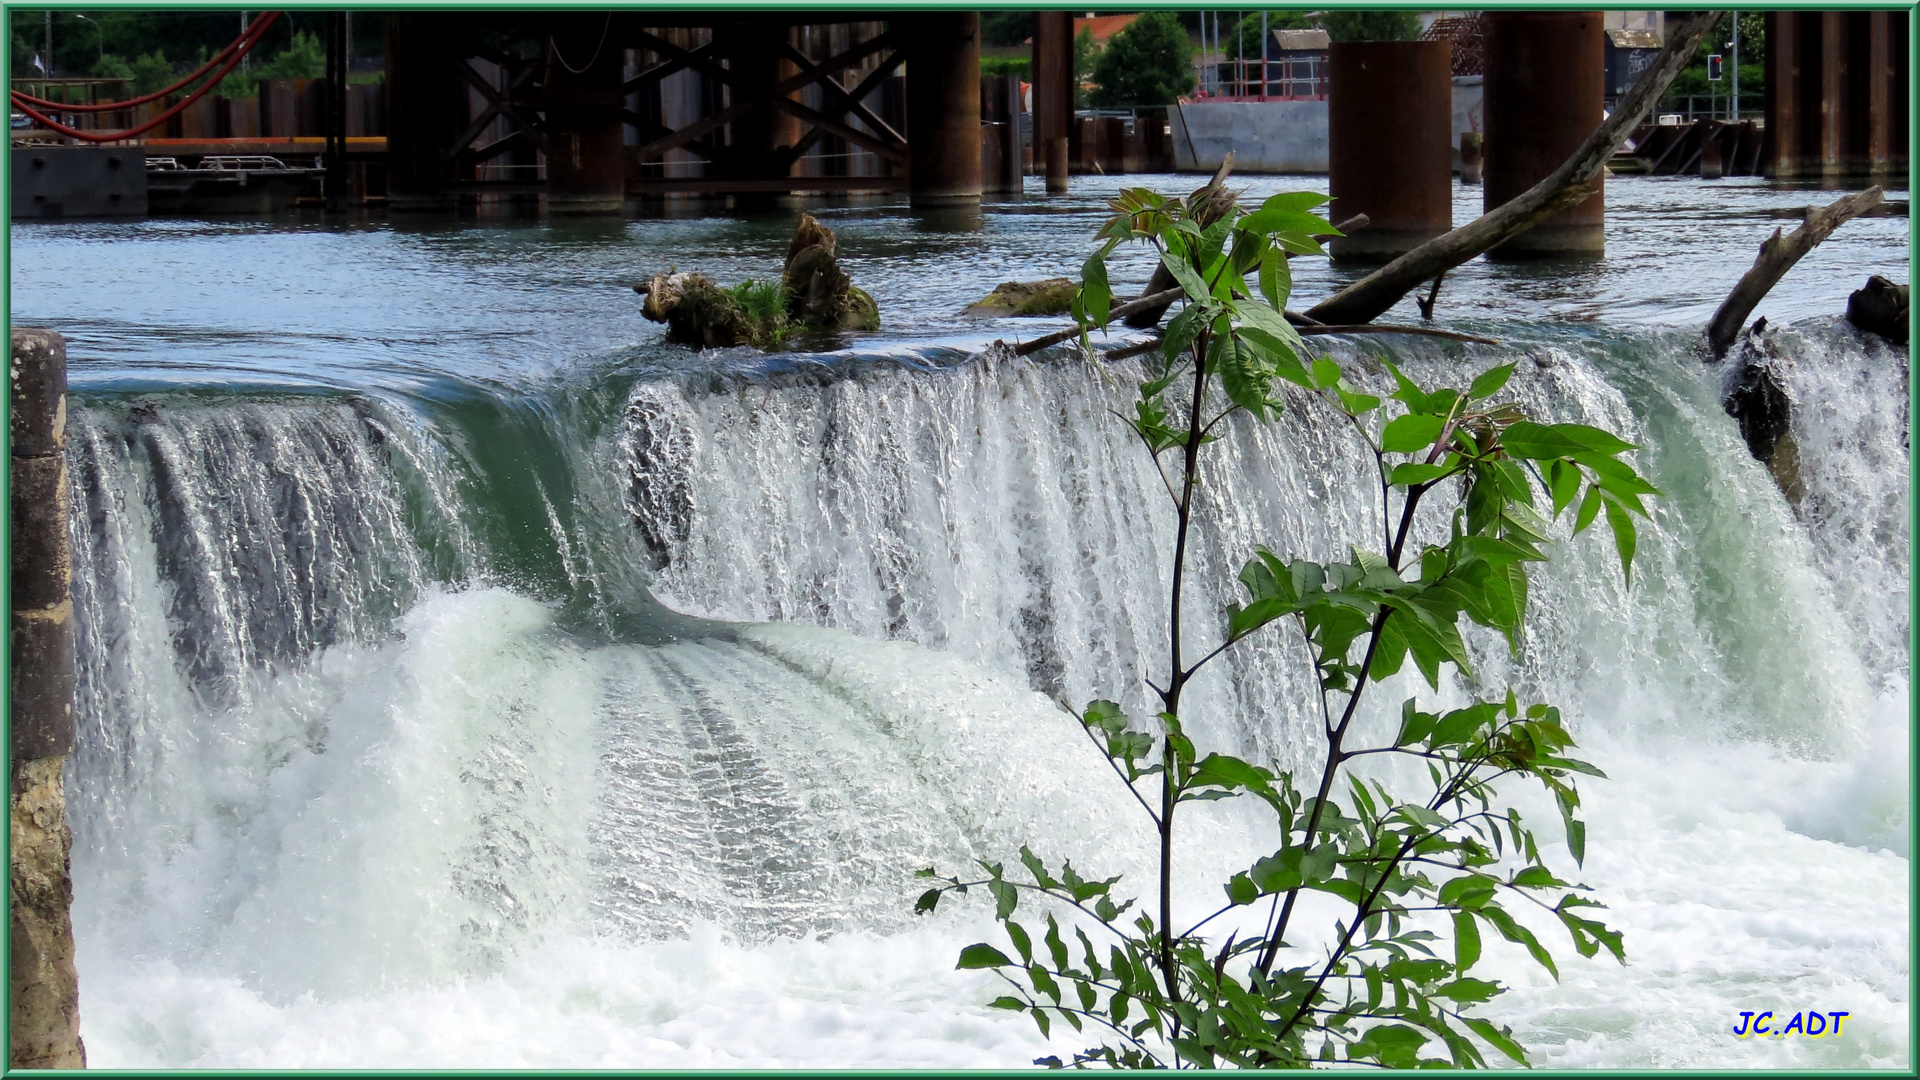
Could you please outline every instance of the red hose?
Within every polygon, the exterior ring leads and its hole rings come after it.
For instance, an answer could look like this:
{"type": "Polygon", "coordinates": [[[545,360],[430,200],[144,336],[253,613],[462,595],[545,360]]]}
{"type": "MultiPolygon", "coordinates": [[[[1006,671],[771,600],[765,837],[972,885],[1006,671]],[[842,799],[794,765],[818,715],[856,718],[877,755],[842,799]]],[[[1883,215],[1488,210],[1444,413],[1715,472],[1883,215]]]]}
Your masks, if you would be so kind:
{"type": "Polygon", "coordinates": [[[98,104],[67,104],[37,97],[13,90],[12,95],[16,102],[67,112],[90,113],[113,111],[133,107],[166,97],[192,83],[222,62],[230,52],[251,37],[257,37],[256,29],[262,29],[280,16],[281,12],[266,12],[240,35],[198,68],[170,86],[135,98],[117,102],[98,104]]]}
{"type": "Polygon", "coordinates": [[[280,14],[276,11],[265,16],[242,37],[239,47],[211,79],[178,103],[138,127],[118,132],[99,132],[76,129],[52,119],[21,100],[25,95],[12,93],[13,104],[32,119],[57,132],[86,142],[101,143],[122,141],[145,133],[164,124],[207,93],[222,80],[259,41],[266,29],[280,14]]]}

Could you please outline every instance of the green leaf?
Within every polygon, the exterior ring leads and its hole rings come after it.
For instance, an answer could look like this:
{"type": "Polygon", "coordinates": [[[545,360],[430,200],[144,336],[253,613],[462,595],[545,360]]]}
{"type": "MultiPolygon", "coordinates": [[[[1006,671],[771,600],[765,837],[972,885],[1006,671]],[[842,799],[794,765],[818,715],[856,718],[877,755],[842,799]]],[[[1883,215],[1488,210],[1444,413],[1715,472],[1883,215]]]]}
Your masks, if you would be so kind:
{"type": "Polygon", "coordinates": [[[1009,996],[1001,996],[989,1003],[989,1007],[1014,1011],[1023,1011],[1028,1007],[1026,1003],[1017,998],[1009,996]]]}
{"type": "Polygon", "coordinates": [[[1558,982],[1558,972],[1551,956],[1528,929],[1514,921],[1511,916],[1499,907],[1490,905],[1481,909],[1483,916],[1496,926],[1507,940],[1523,945],[1537,963],[1541,964],[1558,982]]]}
{"type": "Polygon", "coordinates": [[[1444,422],[1439,416],[1408,414],[1395,418],[1386,425],[1382,435],[1382,449],[1387,452],[1412,453],[1430,446],[1443,430],[1444,422]]]}
{"type": "Polygon", "coordinates": [[[997,877],[987,882],[987,888],[996,900],[996,919],[1006,920],[1017,907],[1018,895],[1015,887],[997,877]]]}
{"type": "Polygon", "coordinates": [[[1176,358],[1191,345],[1205,324],[1204,312],[1198,305],[1189,305],[1169,321],[1162,342],[1162,353],[1171,360],[1176,358]]]}
{"type": "Polygon", "coordinates": [[[1097,253],[1083,262],[1081,294],[1083,308],[1096,326],[1105,327],[1109,321],[1111,302],[1111,293],[1104,258],[1097,253]]]}
{"type": "Polygon", "coordinates": [[[1523,1049],[1511,1036],[1511,1030],[1505,1027],[1498,1027],[1484,1019],[1472,1017],[1462,1017],[1462,1021],[1479,1036],[1518,1064],[1528,1065],[1528,1060],[1523,1049]]]}
{"type": "Polygon", "coordinates": [[[1589,484],[1586,494],[1577,512],[1573,532],[1577,535],[1591,525],[1600,510],[1602,501],[1601,490],[1597,485],[1589,484]]]}
{"type": "Polygon", "coordinates": [[[1017,923],[1010,921],[1005,925],[1010,940],[1020,955],[1023,963],[1032,963],[1033,954],[1030,937],[1024,927],[1017,923]]]}
{"type": "Polygon", "coordinates": [[[1528,421],[1520,421],[1509,426],[1501,435],[1501,444],[1512,457],[1544,460],[1567,457],[1586,449],[1583,445],[1572,440],[1552,427],[1528,421]]]}
{"type": "Polygon", "coordinates": [[[1492,368],[1482,373],[1474,379],[1468,391],[1468,398],[1476,400],[1486,398],[1497,392],[1505,386],[1515,368],[1514,364],[1509,363],[1492,368]]]}
{"type": "Polygon", "coordinates": [[[1162,258],[1162,265],[1168,269],[1191,301],[1198,305],[1210,299],[1211,295],[1206,283],[1182,253],[1176,252],[1171,246],[1162,258]]]}
{"type": "Polygon", "coordinates": [[[1234,875],[1224,887],[1230,903],[1239,906],[1253,903],[1261,894],[1259,889],[1245,872],[1234,875]]]}
{"type": "Polygon", "coordinates": [[[1269,245],[1262,251],[1259,263],[1259,287],[1263,296],[1275,311],[1283,310],[1290,296],[1292,285],[1288,260],[1281,251],[1269,245]]]}
{"type": "Polygon", "coordinates": [[[1489,1000],[1502,992],[1498,984],[1491,981],[1469,978],[1462,978],[1438,986],[1432,991],[1436,995],[1463,1003],[1477,1003],[1489,1000]]]}
{"type": "Polygon", "coordinates": [[[1455,950],[1456,954],[1455,969],[1457,973],[1464,973],[1476,963],[1481,953],[1481,943],[1477,923],[1470,911],[1455,911],[1452,916],[1455,934],[1455,950]]]}
{"type": "Polygon", "coordinates": [[[1565,508],[1572,503],[1578,492],[1582,477],[1580,469],[1570,461],[1556,459],[1551,462],[1549,469],[1549,479],[1553,508],[1553,515],[1556,519],[1565,508]]]}
{"type": "Polygon", "coordinates": [[[1047,918],[1048,928],[1044,938],[1056,970],[1064,970],[1070,966],[1070,956],[1059,931],[1058,922],[1050,911],[1047,918]]]}
{"type": "Polygon", "coordinates": [[[1401,487],[1410,487],[1416,484],[1429,483],[1455,472],[1455,466],[1446,464],[1430,464],[1415,462],[1410,462],[1395,466],[1389,473],[1389,483],[1401,487]]]}
{"type": "Polygon", "coordinates": [[[1312,366],[1312,373],[1316,384],[1319,388],[1329,389],[1339,382],[1343,376],[1343,372],[1337,363],[1330,359],[1322,357],[1314,360],[1312,366]]]}
{"type": "Polygon", "coordinates": [[[1380,406],[1382,400],[1376,396],[1358,392],[1347,380],[1343,378],[1334,384],[1334,391],[1347,413],[1353,416],[1363,415],[1380,406]]]}
{"type": "Polygon", "coordinates": [[[966,947],[962,950],[957,966],[959,970],[992,968],[1014,965],[1012,961],[992,945],[977,943],[966,947]]]}
{"type": "Polygon", "coordinates": [[[1622,566],[1623,576],[1630,587],[1631,567],[1636,545],[1636,532],[1630,513],[1618,501],[1609,498],[1604,500],[1607,517],[1614,536],[1616,549],[1622,566]]]}
{"type": "Polygon", "coordinates": [[[1261,205],[1261,210],[1278,210],[1303,213],[1310,211],[1331,201],[1330,196],[1308,191],[1280,192],[1267,198],[1261,205]]]}
{"type": "Polygon", "coordinates": [[[1552,424],[1552,431],[1585,449],[1602,454],[1613,455],[1637,448],[1635,444],[1628,443],[1609,432],[1591,426],[1574,423],[1552,424]]]}
{"type": "Polygon", "coordinates": [[[940,889],[930,889],[921,895],[914,908],[916,914],[931,912],[935,910],[942,894],[940,889]]]}

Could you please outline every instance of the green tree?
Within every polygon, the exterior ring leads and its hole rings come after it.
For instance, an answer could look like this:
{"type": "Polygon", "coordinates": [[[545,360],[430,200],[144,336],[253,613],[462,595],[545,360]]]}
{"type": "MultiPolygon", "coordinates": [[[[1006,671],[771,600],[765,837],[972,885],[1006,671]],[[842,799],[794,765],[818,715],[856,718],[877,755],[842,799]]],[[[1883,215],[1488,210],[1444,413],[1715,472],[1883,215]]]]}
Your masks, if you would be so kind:
{"type": "Polygon", "coordinates": [[[983,11],[981,15],[982,44],[993,47],[1006,47],[1019,45],[1027,41],[1033,33],[1031,13],[1026,11],[983,11]]]}
{"type": "Polygon", "coordinates": [[[1094,62],[1091,77],[1097,85],[1090,99],[1098,107],[1170,105],[1176,98],[1193,90],[1195,83],[1192,47],[1187,34],[1171,12],[1151,12],[1144,14],[1114,36],[1094,62]]]}
{"type": "Polygon", "coordinates": [[[1073,80],[1076,108],[1085,108],[1089,103],[1089,93],[1085,86],[1092,79],[1097,55],[1099,51],[1090,26],[1084,28],[1074,37],[1073,80]]]}
{"type": "Polygon", "coordinates": [[[1421,30],[1417,13],[1405,10],[1361,10],[1342,9],[1323,12],[1317,17],[1321,27],[1326,30],[1334,42],[1363,41],[1391,41],[1412,40],[1419,36],[1421,30]]]}
{"type": "Polygon", "coordinates": [[[131,80],[127,96],[140,96],[169,85],[177,78],[172,66],[158,49],[141,56],[136,56],[130,61],[114,53],[107,53],[94,64],[89,74],[105,78],[126,78],[131,80]]]}
{"type": "Polygon", "coordinates": [[[321,77],[325,70],[325,58],[322,42],[317,35],[302,31],[294,34],[287,48],[264,63],[256,62],[251,66],[254,79],[292,79],[321,77]]]}
{"type": "Polygon", "coordinates": [[[957,966],[998,971],[1010,990],[992,1005],[1029,1014],[1045,1035],[1060,1021],[1082,1040],[1070,1063],[1128,1067],[1485,1066],[1485,1047],[1527,1063],[1511,1032],[1476,1013],[1506,988],[1474,974],[1486,930],[1520,946],[1557,978],[1555,959],[1506,905],[1530,902],[1559,920],[1580,954],[1625,956],[1621,935],[1587,914],[1598,904],[1547,866],[1531,828],[1503,797],[1517,783],[1537,784],[1557,809],[1572,862],[1584,862],[1585,834],[1574,777],[1601,773],[1576,757],[1558,709],[1497,690],[1460,708],[1433,712],[1407,697],[1392,737],[1362,737],[1356,722],[1365,693],[1410,664],[1434,691],[1450,665],[1474,688],[1461,619],[1498,631],[1519,651],[1531,563],[1543,562],[1550,521],[1572,508],[1575,535],[1606,514],[1624,574],[1630,571],[1643,497],[1659,494],[1620,456],[1634,447],[1597,427],[1535,421],[1502,393],[1515,365],[1493,366],[1462,387],[1423,387],[1390,362],[1377,380],[1310,352],[1287,316],[1291,255],[1322,255],[1317,237],[1334,234],[1312,193],[1280,193],[1246,214],[1215,184],[1182,201],[1133,188],[1116,197],[1074,306],[1083,330],[1108,325],[1112,308],[1105,259],[1120,242],[1150,243],[1178,284],[1184,308],[1168,324],[1127,419],[1163,478],[1173,518],[1167,669],[1146,680],[1160,698],[1156,715],[1137,718],[1109,699],[1090,702],[1077,718],[1153,829],[1160,853],[1155,895],[1121,899],[1116,878],[1045,860],[1023,845],[1018,868],[982,861],[983,877],[921,872],[939,883],[921,895],[917,911],[978,887],[991,894],[1006,943],[966,946],[957,966]],[[1212,490],[1201,485],[1201,456],[1223,422],[1263,423],[1294,407],[1323,409],[1340,418],[1377,473],[1379,535],[1353,539],[1348,558],[1317,562],[1257,548],[1238,576],[1246,595],[1220,612],[1218,646],[1202,653],[1182,630],[1189,532],[1212,490]],[[1303,777],[1196,746],[1182,694],[1207,664],[1250,637],[1292,626],[1319,687],[1323,765],[1303,777]],[[1179,808],[1193,801],[1252,797],[1271,811],[1273,851],[1223,882],[1221,907],[1180,927],[1172,902],[1179,808]],[[1412,799],[1395,796],[1369,764],[1402,759],[1430,779],[1412,799]],[[1295,920],[1308,893],[1346,909],[1324,934],[1311,935],[1295,920]],[[1038,901],[1041,915],[1016,918],[1024,899],[1038,901]]]}

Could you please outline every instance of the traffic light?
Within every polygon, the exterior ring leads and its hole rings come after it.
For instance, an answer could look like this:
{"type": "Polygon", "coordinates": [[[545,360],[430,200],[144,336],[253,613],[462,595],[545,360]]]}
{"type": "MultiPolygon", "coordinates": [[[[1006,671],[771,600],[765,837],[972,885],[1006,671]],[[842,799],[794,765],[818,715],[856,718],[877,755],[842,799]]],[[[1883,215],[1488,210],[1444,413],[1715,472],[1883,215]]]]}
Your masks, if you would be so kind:
{"type": "Polygon", "coordinates": [[[1724,57],[1720,54],[1710,54],[1708,58],[1708,81],[1722,81],[1724,72],[1724,57]]]}

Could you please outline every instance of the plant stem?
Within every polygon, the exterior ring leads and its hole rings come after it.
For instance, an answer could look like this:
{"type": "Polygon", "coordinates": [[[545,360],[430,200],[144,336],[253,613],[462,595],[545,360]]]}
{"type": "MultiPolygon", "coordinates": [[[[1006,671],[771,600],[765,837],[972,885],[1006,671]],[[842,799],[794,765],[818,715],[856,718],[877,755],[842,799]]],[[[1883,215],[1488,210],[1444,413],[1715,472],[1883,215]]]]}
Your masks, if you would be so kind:
{"type": "MultiPolygon", "coordinates": [[[[1180,695],[1190,674],[1183,669],[1181,643],[1181,601],[1185,558],[1202,435],[1202,425],[1207,372],[1205,359],[1210,333],[1204,330],[1194,339],[1194,378],[1185,451],[1181,493],[1177,506],[1177,529],[1170,594],[1169,624],[1170,634],[1170,675],[1167,689],[1162,694],[1165,711],[1177,719],[1180,695]]],[[[1177,800],[1177,754],[1170,729],[1163,745],[1162,802],[1160,817],[1160,964],[1171,1002],[1180,1000],[1173,946],[1171,898],[1173,862],[1173,818],[1177,800]]]]}
{"type": "MultiPolygon", "coordinates": [[[[1375,616],[1366,653],[1339,723],[1329,734],[1328,751],[1314,805],[1305,829],[1305,845],[1312,847],[1315,834],[1334,780],[1346,757],[1342,749],[1343,739],[1357,711],[1379,644],[1382,630],[1393,609],[1382,606],[1375,616]]],[[[1269,974],[1294,909],[1300,890],[1296,887],[1288,892],[1269,933],[1258,964],[1262,976],[1269,974]]],[[[1420,498],[1428,488],[1425,484],[1409,487],[1398,530],[1387,553],[1389,565],[1397,571],[1420,498]]]]}

